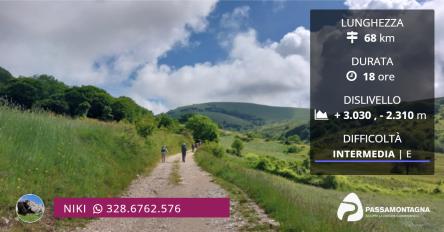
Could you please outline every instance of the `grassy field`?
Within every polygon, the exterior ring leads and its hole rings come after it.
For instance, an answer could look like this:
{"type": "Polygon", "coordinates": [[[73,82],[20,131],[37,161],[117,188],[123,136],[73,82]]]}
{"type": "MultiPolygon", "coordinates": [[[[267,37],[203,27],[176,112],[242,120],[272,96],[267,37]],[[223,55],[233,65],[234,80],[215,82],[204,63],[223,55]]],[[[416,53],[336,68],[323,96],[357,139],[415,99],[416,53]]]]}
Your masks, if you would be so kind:
{"type": "MultiPolygon", "coordinates": [[[[140,137],[136,132],[132,125],[121,123],[105,123],[94,120],[82,119],[75,120],[46,113],[25,112],[0,106],[0,215],[12,219],[15,215],[15,205],[18,198],[24,194],[33,193],[42,197],[47,208],[46,212],[51,215],[52,199],[57,196],[68,197],[109,197],[119,195],[138,174],[149,171],[160,159],[160,148],[162,144],[166,144],[171,154],[178,152],[183,141],[190,142],[189,138],[162,130],[157,130],[147,139],[140,137]]],[[[59,221],[45,223],[61,223],[59,221]]]]}
{"type": "MultiPolygon", "coordinates": [[[[261,157],[270,156],[278,160],[293,161],[298,161],[306,158],[309,147],[305,145],[304,149],[298,153],[284,153],[287,146],[276,141],[267,141],[260,139],[255,139],[249,142],[244,142],[243,158],[230,155],[226,155],[222,158],[216,158],[204,149],[198,152],[197,159],[202,167],[220,178],[232,183],[244,190],[268,212],[282,224],[284,230],[305,231],[365,231],[369,230],[386,231],[441,231],[444,224],[444,196],[442,192],[444,185],[444,155],[440,154],[436,155],[435,175],[429,176],[342,176],[334,176],[339,185],[334,189],[326,189],[303,184],[291,179],[280,177],[267,172],[253,169],[247,159],[252,154],[261,157]],[[428,206],[432,209],[432,213],[415,218],[398,218],[371,220],[373,219],[365,219],[355,224],[349,224],[346,228],[336,217],[336,211],[339,203],[345,195],[352,191],[357,193],[363,202],[369,202],[374,205],[423,205],[428,206]],[[313,227],[312,224],[323,224],[327,227],[317,226],[313,227]]],[[[233,134],[221,137],[221,145],[228,149],[234,139],[233,134]]]]}
{"type": "MultiPolygon", "coordinates": [[[[440,154],[437,154],[435,164],[435,175],[383,175],[361,176],[354,175],[348,176],[336,176],[339,183],[339,188],[343,190],[357,190],[365,192],[379,192],[387,194],[405,194],[409,195],[414,194],[429,194],[435,191],[440,191],[444,192],[444,155],[440,154]]],[[[266,141],[262,139],[255,139],[249,142],[244,142],[244,147],[243,154],[247,157],[252,154],[260,156],[266,156],[273,157],[280,160],[293,161],[299,161],[308,157],[309,146],[304,144],[298,145],[304,148],[299,153],[286,153],[284,152],[288,146],[277,141],[266,141]]],[[[231,135],[221,137],[221,145],[225,148],[229,148],[234,140],[234,136],[231,135]]],[[[237,162],[249,165],[246,161],[241,159],[237,162]]]]}
{"type": "MultiPolygon", "coordinates": [[[[243,153],[246,154],[251,153],[263,156],[271,156],[279,159],[286,160],[301,160],[308,157],[309,146],[304,144],[299,144],[298,146],[302,147],[302,151],[295,153],[285,153],[289,146],[281,143],[277,141],[265,141],[264,139],[256,138],[249,142],[244,142],[244,146],[243,153]]],[[[235,137],[231,135],[226,136],[221,136],[220,141],[221,145],[225,148],[229,148],[234,141],[235,137]]]]}
{"type": "Polygon", "coordinates": [[[284,231],[416,231],[420,230],[427,231],[440,231],[444,222],[442,215],[444,211],[444,201],[442,197],[428,194],[406,195],[389,195],[371,192],[355,191],[363,202],[368,202],[374,205],[421,205],[431,207],[433,213],[414,218],[380,218],[376,219],[366,218],[357,223],[340,222],[336,217],[336,211],[339,204],[349,192],[344,190],[330,190],[294,182],[282,177],[277,176],[245,167],[238,160],[239,158],[227,155],[223,158],[216,158],[205,149],[200,149],[196,156],[199,165],[216,176],[234,184],[242,189],[272,216],[280,222],[284,231]]]}

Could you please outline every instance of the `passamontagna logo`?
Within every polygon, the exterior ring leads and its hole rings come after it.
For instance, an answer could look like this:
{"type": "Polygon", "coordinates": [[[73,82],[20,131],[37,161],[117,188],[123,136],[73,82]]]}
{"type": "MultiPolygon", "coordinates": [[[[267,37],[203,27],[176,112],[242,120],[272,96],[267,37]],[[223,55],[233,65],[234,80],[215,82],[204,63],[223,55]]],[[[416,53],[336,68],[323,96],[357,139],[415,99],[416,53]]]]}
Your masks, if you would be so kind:
{"type": "Polygon", "coordinates": [[[349,193],[342,201],[339,205],[337,212],[337,216],[339,220],[344,221],[353,222],[362,220],[364,217],[417,217],[431,212],[430,207],[425,205],[371,205],[369,204],[364,206],[360,199],[356,193],[349,193]]]}

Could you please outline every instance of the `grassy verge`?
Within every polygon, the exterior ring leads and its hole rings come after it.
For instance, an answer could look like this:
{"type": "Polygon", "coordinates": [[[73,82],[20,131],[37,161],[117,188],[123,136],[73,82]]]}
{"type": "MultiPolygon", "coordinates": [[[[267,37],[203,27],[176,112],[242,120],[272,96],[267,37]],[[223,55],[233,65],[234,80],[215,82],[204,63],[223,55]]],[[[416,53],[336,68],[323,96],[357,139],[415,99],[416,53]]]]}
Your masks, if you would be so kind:
{"type": "Polygon", "coordinates": [[[177,185],[181,182],[180,169],[179,160],[176,160],[173,164],[169,177],[169,184],[173,185],[177,185]]]}
{"type": "Polygon", "coordinates": [[[246,220],[246,224],[239,228],[240,231],[276,231],[277,229],[276,227],[270,228],[270,224],[264,224],[260,222],[260,219],[255,210],[251,205],[251,201],[246,193],[241,189],[235,185],[221,178],[213,176],[215,183],[216,183],[228,192],[230,199],[238,203],[234,207],[232,210],[234,212],[239,212],[242,218],[246,220]]]}
{"type": "MultiPolygon", "coordinates": [[[[139,174],[150,171],[160,159],[160,144],[166,144],[172,153],[179,152],[181,142],[190,140],[180,135],[174,135],[166,131],[158,130],[147,139],[140,137],[136,132],[132,125],[120,123],[107,123],[85,119],[74,120],[45,113],[26,112],[2,107],[0,113],[0,215],[10,219],[15,218],[15,205],[18,198],[24,194],[31,193],[39,195],[45,202],[47,208],[41,229],[37,223],[32,225],[36,230],[45,229],[48,224],[59,226],[76,220],[45,221],[52,213],[52,201],[54,197],[106,197],[117,196],[122,193],[133,179],[139,174]]],[[[19,230],[30,229],[28,225],[19,225],[19,230]]]]}
{"type": "Polygon", "coordinates": [[[215,158],[208,150],[204,148],[199,150],[196,155],[196,160],[202,168],[216,176],[237,186],[243,190],[262,207],[264,208],[267,213],[280,222],[281,226],[281,230],[288,231],[379,231],[409,231],[410,229],[402,224],[397,219],[363,220],[358,223],[350,223],[339,221],[336,217],[336,211],[339,203],[345,195],[344,193],[332,190],[328,190],[296,183],[283,178],[259,171],[250,169],[236,163],[228,157],[222,158],[215,158]]]}

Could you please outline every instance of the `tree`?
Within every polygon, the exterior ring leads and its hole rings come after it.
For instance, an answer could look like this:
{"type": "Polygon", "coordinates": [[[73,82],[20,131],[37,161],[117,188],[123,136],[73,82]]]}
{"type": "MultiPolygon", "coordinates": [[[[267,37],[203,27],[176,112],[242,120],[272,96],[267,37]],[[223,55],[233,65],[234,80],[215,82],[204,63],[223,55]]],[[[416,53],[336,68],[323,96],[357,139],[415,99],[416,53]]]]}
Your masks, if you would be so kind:
{"type": "Polygon", "coordinates": [[[74,115],[78,116],[85,117],[87,116],[89,109],[90,111],[91,105],[87,102],[85,101],[78,105],[76,109],[75,108],[75,113],[74,115]]]}
{"type": "Polygon", "coordinates": [[[194,115],[190,117],[186,123],[186,128],[192,131],[193,137],[196,140],[203,139],[201,140],[208,141],[217,141],[219,136],[218,131],[218,127],[216,123],[215,123],[209,118],[205,116],[201,115],[194,115]]]}
{"type": "Polygon", "coordinates": [[[130,122],[134,122],[135,118],[135,110],[137,106],[133,100],[127,97],[120,97],[116,99],[115,99],[111,106],[112,108],[112,112],[114,119],[114,120],[119,121],[123,119],[127,119],[130,122]]]}
{"type": "Polygon", "coordinates": [[[69,107],[65,100],[58,99],[47,99],[39,101],[36,104],[36,106],[41,108],[45,110],[51,111],[58,114],[63,114],[68,113],[69,109],[69,107]]]}
{"type": "Polygon", "coordinates": [[[38,93],[38,89],[31,84],[26,82],[27,81],[19,80],[15,80],[7,86],[4,92],[4,93],[8,99],[12,101],[14,103],[20,105],[25,108],[31,108],[34,102],[36,101],[38,93]]]}
{"type": "Polygon", "coordinates": [[[111,108],[112,101],[112,97],[107,92],[102,89],[92,86],[84,86],[80,87],[74,87],[67,91],[65,95],[65,98],[68,103],[70,107],[70,112],[72,116],[79,116],[79,111],[78,109],[80,104],[86,102],[91,106],[87,112],[87,116],[91,118],[95,118],[99,119],[106,120],[112,119],[112,106],[111,108]]]}
{"type": "Polygon", "coordinates": [[[144,117],[146,118],[140,119],[137,121],[136,122],[136,129],[139,135],[146,138],[147,137],[153,133],[155,127],[154,120],[148,117],[144,117]]]}
{"type": "Polygon", "coordinates": [[[88,112],[88,117],[106,120],[112,119],[112,110],[111,106],[112,102],[112,98],[109,94],[101,92],[94,92],[93,95],[89,97],[89,101],[87,101],[91,104],[91,108],[88,112]]]}
{"type": "Polygon", "coordinates": [[[8,83],[7,82],[13,79],[13,77],[10,72],[6,70],[1,67],[0,68],[0,84],[4,83],[8,83]]]}
{"type": "Polygon", "coordinates": [[[105,120],[111,119],[112,117],[111,99],[106,96],[106,95],[100,94],[95,95],[90,102],[91,106],[90,110],[88,112],[88,117],[93,118],[95,118],[105,120]]]}
{"type": "MultiPolygon", "coordinates": [[[[6,101],[10,101],[25,108],[38,107],[51,111],[58,114],[68,114],[74,117],[78,116],[94,118],[102,120],[114,120],[118,121],[125,119],[132,123],[147,117],[154,123],[154,116],[152,112],[136,104],[131,98],[125,97],[114,98],[104,90],[93,86],[70,87],[59,81],[55,77],[48,75],[35,75],[31,77],[21,77],[15,78],[6,70],[0,67],[0,98],[3,97],[6,101]]],[[[171,121],[162,117],[160,126],[171,126],[171,121]]],[[[172,126],[176,125],[176,121],[172,120],[172,126]]]]}
{"type": "Polygon", "coordinates": [[[87,97],[81,92],[80,87],[74,87],[66,91],[65,95],[65,99],[69,106],[69,110],[71,115],[74,116],[79,116],[79,113],[84,113],[84,110],[79,110],[79,108],[80,104],[84,104],[83,108],[85,107],[85,103],[88,103],[88,111],[91,106],[88,101],[87,97]]]}
{"type": "Polygon", "coordinates": [[[172,128],[174,125],[174,121],[171,117],[166,114],[163,113],[158,116],[158,122],[157,127],[160,128],[162,127],[167,128],[172,128]]]}
{"type": "Polygon", "coordinates": [[[186,123],[190,117],[191,117],[196,114],[192,113],[187,113],[182,115],[181,115],[178,120],[180,123],[186,123]]]}
{"type": "Polygon", "coordinates": [[[57,95],[62,95],[68,88],[64,83],[56,80],[55,77],[47,75],[36,75],[38,76],[33,76],[34,84],[39,90],[39,100],[42,100],[52,98],[52,96],[57,95]]]}
{"type": "Polygon", "coordinates": [[[241,140],[236,138],[231,145],[231,147],[233,150],[235,155],[240,156],[244,146],[243,145],[242,141],[241,140]]]}

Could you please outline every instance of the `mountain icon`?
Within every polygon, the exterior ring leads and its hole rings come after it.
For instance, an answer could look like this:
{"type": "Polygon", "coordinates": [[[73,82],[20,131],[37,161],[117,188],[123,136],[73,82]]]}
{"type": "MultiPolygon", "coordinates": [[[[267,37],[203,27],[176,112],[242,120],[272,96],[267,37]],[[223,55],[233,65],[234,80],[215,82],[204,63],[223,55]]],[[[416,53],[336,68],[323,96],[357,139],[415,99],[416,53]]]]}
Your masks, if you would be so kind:
{"type": "Polygon", "coordinates": [[[328,120],[328,116],[326,112],[322,112],[321,110],[316,110],[315,108],[314,113],[314,120],[328,120]]]}

